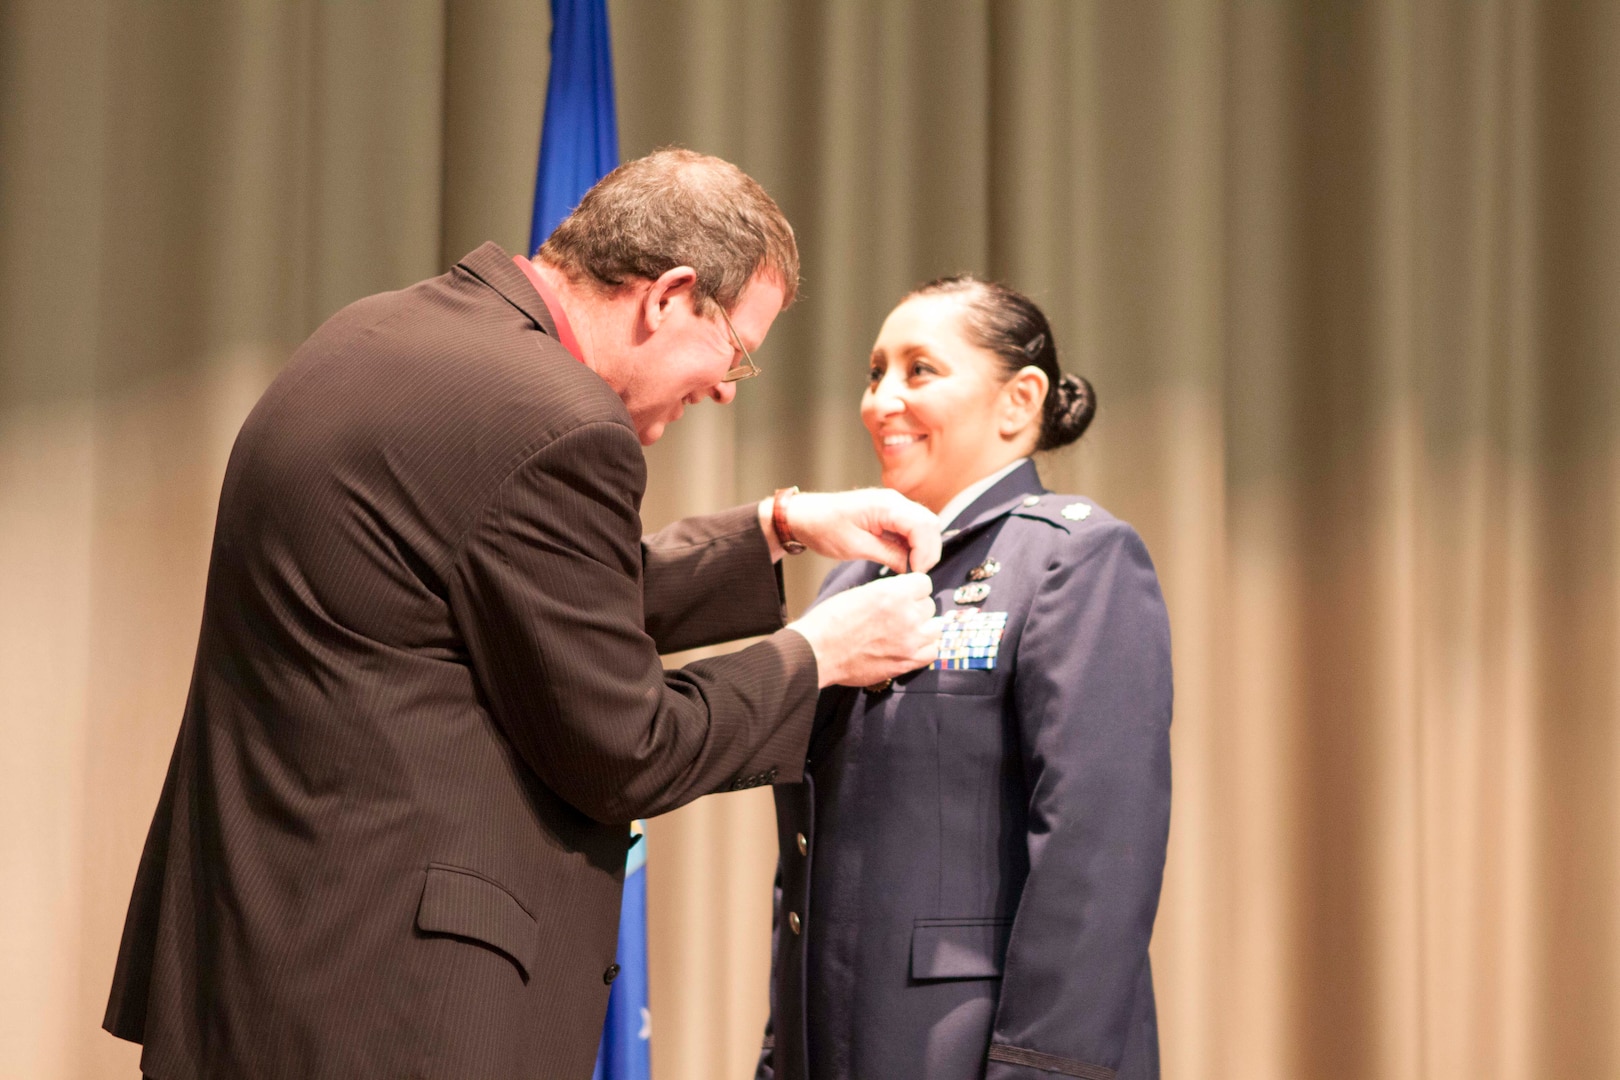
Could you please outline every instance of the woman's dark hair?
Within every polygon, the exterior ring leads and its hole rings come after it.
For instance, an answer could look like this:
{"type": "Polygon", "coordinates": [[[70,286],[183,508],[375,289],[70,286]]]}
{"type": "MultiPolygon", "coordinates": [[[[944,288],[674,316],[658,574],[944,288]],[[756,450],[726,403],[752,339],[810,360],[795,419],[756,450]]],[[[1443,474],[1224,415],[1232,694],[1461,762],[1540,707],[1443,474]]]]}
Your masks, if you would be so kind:
{"type": "Polygon", "coordinates": [[[1000,283],[981,280],[967,274],[936,279],[912,291],[911,296],[953,296],[961,298],[965,334],[971,343],[996,355],[1008,379],[1027,366],[1036,366],[1048,376],[1050,388],[1046,396],[1035,451],[1043,451],[1066,446],[1080,438],[1093,419],[1097,405],[1096,392],[1085,378],[1061,372],[1051,327],[1039,307],[1026,296],[1000,283]]]}

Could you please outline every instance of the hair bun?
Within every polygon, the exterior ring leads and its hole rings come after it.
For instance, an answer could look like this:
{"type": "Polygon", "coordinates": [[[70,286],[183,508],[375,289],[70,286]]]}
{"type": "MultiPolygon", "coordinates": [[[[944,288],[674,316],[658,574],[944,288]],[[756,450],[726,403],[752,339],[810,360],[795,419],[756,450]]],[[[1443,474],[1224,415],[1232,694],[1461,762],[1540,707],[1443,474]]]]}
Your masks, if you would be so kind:
{"type": "Polygon", "coordinates": [[[1080,438],[1090,424],[1096,412],[1097,403],[1094,389],[1085,378],[1072,374],[1063,374],[1052,391],[1043,432],[1042,445],[1039,449],[1053,449],[1068,445],[1080,438]]]}

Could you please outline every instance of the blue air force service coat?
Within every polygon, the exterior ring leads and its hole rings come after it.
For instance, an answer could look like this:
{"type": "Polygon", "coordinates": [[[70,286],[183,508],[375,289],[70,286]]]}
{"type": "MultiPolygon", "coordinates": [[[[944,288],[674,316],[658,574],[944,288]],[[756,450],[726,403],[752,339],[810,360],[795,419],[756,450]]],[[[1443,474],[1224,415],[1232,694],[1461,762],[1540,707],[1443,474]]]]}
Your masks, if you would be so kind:
{"type": "MultiPolygon", "coordinates": [[[[780,849],[770,1020],[758,1073],[765,1080],[1032,1080],[1055,1076],[1139,1080],[1159,1076],[1156,1019],[1148,952],[1165,858],[1170,796],[1171,661],[1167,615],[1149,555],[1135,531],[1088,500],[1045,492],[1033,464],[1025,463],[987,491],[947,529],[943,557],[931,576],[946,629],[940,662],[878,687],[823,691],[803,782],[775,787],[780,849]]],[[[835,569],[823,585],[822,598],[879,576],[875,563],[848,563],[835,569]]]]}

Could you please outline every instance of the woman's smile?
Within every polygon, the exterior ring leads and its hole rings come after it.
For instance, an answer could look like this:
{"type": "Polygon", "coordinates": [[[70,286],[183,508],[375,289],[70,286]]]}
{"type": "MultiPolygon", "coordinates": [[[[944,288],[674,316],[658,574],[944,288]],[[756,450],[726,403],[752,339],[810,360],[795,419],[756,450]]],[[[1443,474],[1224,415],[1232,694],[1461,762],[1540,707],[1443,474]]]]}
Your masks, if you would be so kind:
{"type": "Polygon", "coordinates": [[[880,452],[886,455],[897,454],[928,439],[925,434],[910,432],[894,432],[881,435],[880,452]]]}

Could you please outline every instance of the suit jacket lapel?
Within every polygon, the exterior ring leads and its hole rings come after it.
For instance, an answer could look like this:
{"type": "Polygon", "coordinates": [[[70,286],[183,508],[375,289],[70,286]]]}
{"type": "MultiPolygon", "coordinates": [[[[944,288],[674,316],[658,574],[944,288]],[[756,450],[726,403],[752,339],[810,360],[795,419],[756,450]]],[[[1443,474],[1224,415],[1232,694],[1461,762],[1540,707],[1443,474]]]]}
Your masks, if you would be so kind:
{"type": "Polygon", "coordinates": [[[560,340],[555,323],[544,303],[522,270],[514,264],[513,257],[493,242],[486,242],[458,262],[457,266],[483,282],[528,317],[549,336],[560,340]]]}

